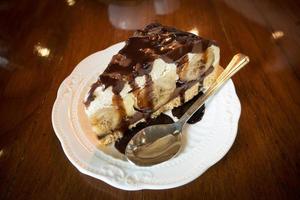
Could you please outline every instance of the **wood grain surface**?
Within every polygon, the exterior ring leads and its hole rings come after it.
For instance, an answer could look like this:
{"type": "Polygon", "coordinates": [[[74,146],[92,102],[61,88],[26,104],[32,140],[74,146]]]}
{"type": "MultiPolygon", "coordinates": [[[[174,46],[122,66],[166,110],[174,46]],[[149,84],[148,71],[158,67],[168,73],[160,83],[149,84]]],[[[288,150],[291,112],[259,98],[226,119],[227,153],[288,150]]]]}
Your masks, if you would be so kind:
{"type": "Polygon", "coordinates": [[[300,199],[300,8],[300,1],[286,0],[223,0],[155,0],[151,1],[51,0],[1,0],[0,5],[0,199],[173,199],[300,199]],[[242,106],[242,110],[237,137],[233,147],[223,159],[194,181],[181,187],[167,190],[146,190],[131,192],[116,189],[99,180],[81,174],[68,160],[64,154],[59,141],[54,133],[51,122],[51,111],[58,87],[80,61],[91,54],[123,40],[132,34],[134,30],[154,21],[189,31],[198,32],[200,36],[216,40],[221,48],[221,65],[225,67],[235,53],[242,52],[248,55],[251,60],[250,64],[233,78],[242,106]]]}

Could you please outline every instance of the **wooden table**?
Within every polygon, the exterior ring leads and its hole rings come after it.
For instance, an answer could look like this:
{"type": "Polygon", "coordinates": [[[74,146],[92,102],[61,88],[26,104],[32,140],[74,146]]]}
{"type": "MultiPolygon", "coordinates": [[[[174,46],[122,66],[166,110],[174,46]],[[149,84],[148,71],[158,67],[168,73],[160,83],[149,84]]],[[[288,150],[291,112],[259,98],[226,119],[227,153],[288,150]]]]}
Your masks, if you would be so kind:
{"type": "Polygon", "coordinates": [[[120,5],[119,1],[99,0],[2,0],[0,4],[0,159],[0,199],[197,199],[300,199],[300,11],[300,3],[292,0],[246,0],[242,1],[226,0],[222,1],[214,0],[182,0],[128,1],[120,5]],[[116,189],[100,181],[82,174],[70,163],[64,154],[59,141],[54,133],[51,122],[51,111],[58,87],[80,61],[89,55],[125,39],[133,33],[132,29],[140,28],[146,24],[155,21],[177,27],[217,41],[221,49],[221,65],[225,66],[236,52],[242,52],[250,56],[251,61],[249,65],[233,78],[242,106],[242,112],[239,124],[238,135],[232,148],[223,159],[194,181],[181,187],[167,190],[155,191],[147,190],[132,192],[116,189]]]}

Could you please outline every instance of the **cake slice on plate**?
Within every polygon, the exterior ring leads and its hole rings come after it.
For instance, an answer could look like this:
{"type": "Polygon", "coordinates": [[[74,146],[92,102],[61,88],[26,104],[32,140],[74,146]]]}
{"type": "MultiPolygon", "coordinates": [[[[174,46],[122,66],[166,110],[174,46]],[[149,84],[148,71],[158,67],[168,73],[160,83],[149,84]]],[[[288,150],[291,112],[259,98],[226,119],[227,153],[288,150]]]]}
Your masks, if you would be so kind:
{"type": "Polygon", "coordinates": [[[157,117],[161,113],[178,106],[190,100],[201,91],[206,88],[214,81],[218,74],[219,62],[219,47],[212,41],[200,37],[191,33],[186,32],[170,27],[155,23],[147,26],[142,30],[137,30],[132,37],[127,40],[125,45],[117,54],[113,56],[108,66],[95,83],[93,83],[84,101],[85,109],[93,130],[98,137],[101,144],[108,144],[122,137],[125,130],[134,127],[137,123],[157,117]]]}

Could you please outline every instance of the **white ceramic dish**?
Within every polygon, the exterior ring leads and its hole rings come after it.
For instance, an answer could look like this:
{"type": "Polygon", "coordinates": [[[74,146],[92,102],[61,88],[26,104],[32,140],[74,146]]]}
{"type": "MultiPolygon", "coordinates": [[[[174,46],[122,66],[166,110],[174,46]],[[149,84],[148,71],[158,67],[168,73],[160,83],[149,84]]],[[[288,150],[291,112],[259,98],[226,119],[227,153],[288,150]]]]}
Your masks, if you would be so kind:
{"type": "Polygon", "coordinates": [[[123,155],[117,152],[112,146],[104,147],[97,146],[97,140],[95,136],[92,132],[83,110],[83,97],[89,88],[90,84],[97,79],[98,75],[105,69],[111,58],[115,54],[124,46],[124,42],[114,45],[102,51],[92,54],[79,63],[69,77],[65,79],[59,88],[56,101],[55,101],[52,112],[52,121],[55,132],[61,143],[64,151],[66,155],[73,165],[81,172],[101,180],[115,187],[126,190],[155,189],[164,189],[176,187],[183,185],[195,179],[223,157],[231,147],[236,137],[239,118],[241,109],[239,100],[236,94],[232,80],[228,81],[220,91],[211,99],[206,104],[206,109],[202,120],[194,125],[187,125],[184,130],[184,147],[181,153],[175,158],[161,164],[150,167],[141,167],[135,166],[126,161],[123,155]]]}

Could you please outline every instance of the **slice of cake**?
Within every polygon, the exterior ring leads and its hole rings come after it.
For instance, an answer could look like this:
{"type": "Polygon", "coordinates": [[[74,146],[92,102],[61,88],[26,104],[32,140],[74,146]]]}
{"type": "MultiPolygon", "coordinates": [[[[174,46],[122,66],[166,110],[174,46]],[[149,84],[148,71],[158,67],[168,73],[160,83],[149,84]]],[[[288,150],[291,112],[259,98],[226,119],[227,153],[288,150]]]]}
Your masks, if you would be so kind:
{"type": "Polygon", "coordinates": [[[127,40],[125,45],[117,54],[112,57],[111,61],[105,70],[99,77],[97,81],[93,84],[84,101],[85,109],[93,130],[96,133],[101,144],[107,144],[115,141],[122,136],[126,129],[134,127],[137,123],[157,117],[160,113],[178,106],[191,99],[202,90],[210,85],[217,75],[216,73],[219,63],[219,48],[213,41],[207,40],[191,33],[181,31],[174,28],[155,23],[147,26],[142,30],[137,30],[132,37],[127,40]]]}

